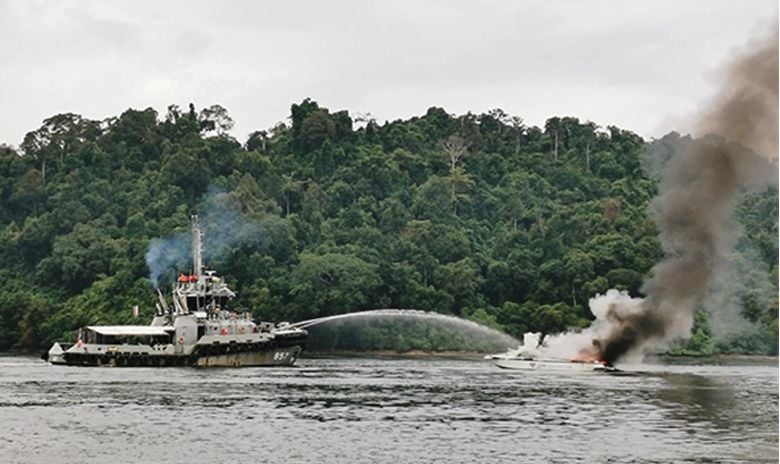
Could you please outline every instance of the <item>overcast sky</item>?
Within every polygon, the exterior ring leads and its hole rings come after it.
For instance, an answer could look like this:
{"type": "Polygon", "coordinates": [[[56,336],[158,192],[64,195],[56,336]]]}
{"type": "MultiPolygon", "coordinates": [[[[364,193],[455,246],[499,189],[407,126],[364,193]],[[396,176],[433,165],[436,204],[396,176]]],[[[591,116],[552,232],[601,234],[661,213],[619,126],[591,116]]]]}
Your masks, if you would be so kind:
{"type": "Polygon", "coordinates": [[[380,122],[421,115],[431,106],[439,106],[454,114],[481,113],[497,107],[532,124],[541,126],[550,115],[568,115],[632,130],[645,137],[658,137],[671,130],[688,131],[687,121],[716,90],[720,73],[731,56],[745,48],[751,36],[759,35],[778,21],[776,0],[730,1],[699,0],[649,1],[452,1],[211,1],[0,1],[0,142],[18,145],[26,132],[39,128],[43,119],[58,113],[73,112],[94,120],[118,115],[126,109],[154,107],[163,116],[168,105],[194,103],[198,109],[217,103],[227,108],[236,123],[232,134],[242,143],[250,131],[269,128],[288,117],[291,104],[308,97],[333,110],[348,109],[352,115],[369,114],[380,122]]]}

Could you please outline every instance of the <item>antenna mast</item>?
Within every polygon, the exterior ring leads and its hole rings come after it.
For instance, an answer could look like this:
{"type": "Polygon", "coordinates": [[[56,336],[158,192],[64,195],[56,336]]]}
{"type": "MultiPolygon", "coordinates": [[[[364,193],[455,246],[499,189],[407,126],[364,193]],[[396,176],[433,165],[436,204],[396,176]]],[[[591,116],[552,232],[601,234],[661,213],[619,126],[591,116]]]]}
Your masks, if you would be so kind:
{"type": "Polygon", "coordinates": [[[192,222],[192,228],[193,240],[192,244],[193,260],[193,275],[201,276],[203,266],[202,261],[202,232],[199,224],[197,215],[191,216],[192,222]]]}

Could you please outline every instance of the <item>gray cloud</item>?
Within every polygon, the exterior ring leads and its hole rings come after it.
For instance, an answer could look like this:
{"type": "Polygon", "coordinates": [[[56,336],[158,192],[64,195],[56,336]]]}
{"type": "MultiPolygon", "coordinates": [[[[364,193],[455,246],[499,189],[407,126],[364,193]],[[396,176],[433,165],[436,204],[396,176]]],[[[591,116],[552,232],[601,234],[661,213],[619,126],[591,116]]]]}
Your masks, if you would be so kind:
{"type": "Polygon", "coordinates": [[[537,125],[553,114],[565,114],[633,129],[645,136],[659,136],[671,129],[690,130],[674,123],[693,113],[711,95],[719,68],[755,29],[775,20],[777,13],[776,2],[661,1],[636,3],[614,1],[526,2],[407,1],[403,2],[361,1],[268,3],[264,2],[148,1],[0,1],[0,100],[5,108],[0,115],[0,142],[19,144],[25,132],[38,128],[43,119],[59,112],[76,112],[94,120],[118,114],[128,107],[153,107],[163,112],[168,104],[224,105],[237,122],[233,134],[241,140],[253,129],[269,127],[288,116],[290,104],[309,96],[328,107],[372,114],[381,121],[418,115],[430,106],[441,106],[454,113],[481,112],[498,106],[537,125]]]}

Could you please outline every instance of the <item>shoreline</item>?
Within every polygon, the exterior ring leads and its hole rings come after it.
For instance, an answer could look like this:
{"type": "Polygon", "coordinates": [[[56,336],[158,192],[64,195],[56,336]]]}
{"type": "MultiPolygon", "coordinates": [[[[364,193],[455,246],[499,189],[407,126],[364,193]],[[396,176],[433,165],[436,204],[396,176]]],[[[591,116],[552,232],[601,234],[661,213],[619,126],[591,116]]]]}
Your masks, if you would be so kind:
{"type": "MultiPolygon", "coordinates": [[[[383,358],[446,358],[483,359],[486,355],[497,354],[494,352],[456,351],[434,351],[414,350],[406,351],[380,350],[362,351],[342,350],[334,351],[304,351],[302,357],[317,358],[347,357],[364,358],[376,357],[383,358]]],[[[732,362],[747,361],[764,362],[771,361],[780,362],[780,356],[776,355],[746,354],[718,354],[697,356],[683,355],[655,354],[647,356],[645,360],[671,361],[696,363],[696,361],[717,361],[732,362]]]]}
{"type": "MultiPolygon", "coordinates": [[[[497,354],[493,352],[459,351],[436,351],[414,350],[405,351],[381,350],[360,351],[356,350],[336,350],[332,351],[303,351],[301,359],[354,358],[405,359],[449,359],[478,360],[485,359],[486,355],[497,354]]],[[[697,356],[683,355],[673,355],[660,353],[646,356],[643,362],[648,362],[656,364],[684,365],[741,364],[780,364],[780,356],[776,355],[746,354],[718,354],[697,356]]],[[[28,357],[40,360],[42,351],[21,350],[0,351],[0,358],[7,357],[28,357]]]]}
{"type": "Polygon", "coordinates": [[[339,350],[335,351],[304,351],[301,356],[303,358],[334,358],[341,357],[364,358],[390,358],[405,359],[428,358],[465,359],[483,359],[485,355],[492,354],[487,352],[461,351],[434,351],[414,350],[404,351],[382,350],[361,351],[345,350],[339,350]]]}

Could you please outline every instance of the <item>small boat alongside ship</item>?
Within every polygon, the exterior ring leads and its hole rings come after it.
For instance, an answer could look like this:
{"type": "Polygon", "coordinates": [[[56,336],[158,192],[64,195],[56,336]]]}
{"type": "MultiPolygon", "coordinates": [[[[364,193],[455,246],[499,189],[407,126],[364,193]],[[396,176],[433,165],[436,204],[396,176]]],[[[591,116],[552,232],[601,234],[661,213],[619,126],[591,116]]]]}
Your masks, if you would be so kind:
{"type": "Polygon", "coordinates": [[[486,359],[492,360],[495,365],[501,369],[559,372],[582,372],[605,371],[609,372],[617,370],[612,366],[602,361],[587,358],[569,359],[547,357],[539,356],[536,349],[539,345],[539,333],[525,333],[522,347],[504,353],[486,356],[486,359]]]}
{"type": "Polygon", "coordinates": [[[108,366],[125,367],[148,366],[156,367],[173,366],[217,367],[262,366],[292,366],[305,348],[308,332],[284,322],[277,324],[266,322],[255,322],[249,312],[236,312],[228,309],[229,302],[237,295],[216,272],[205,268],[202,262],[202,234],[197,217],[192,217],[193,247],[192,270],[190,274],[181,274],[173,286],[170,305],[159,289],[156,315],[149,325],[90,325],[78,330],[77,342],[73,344],[56,343],[41,357],[53,364],[87,366],[108,366]]]}

